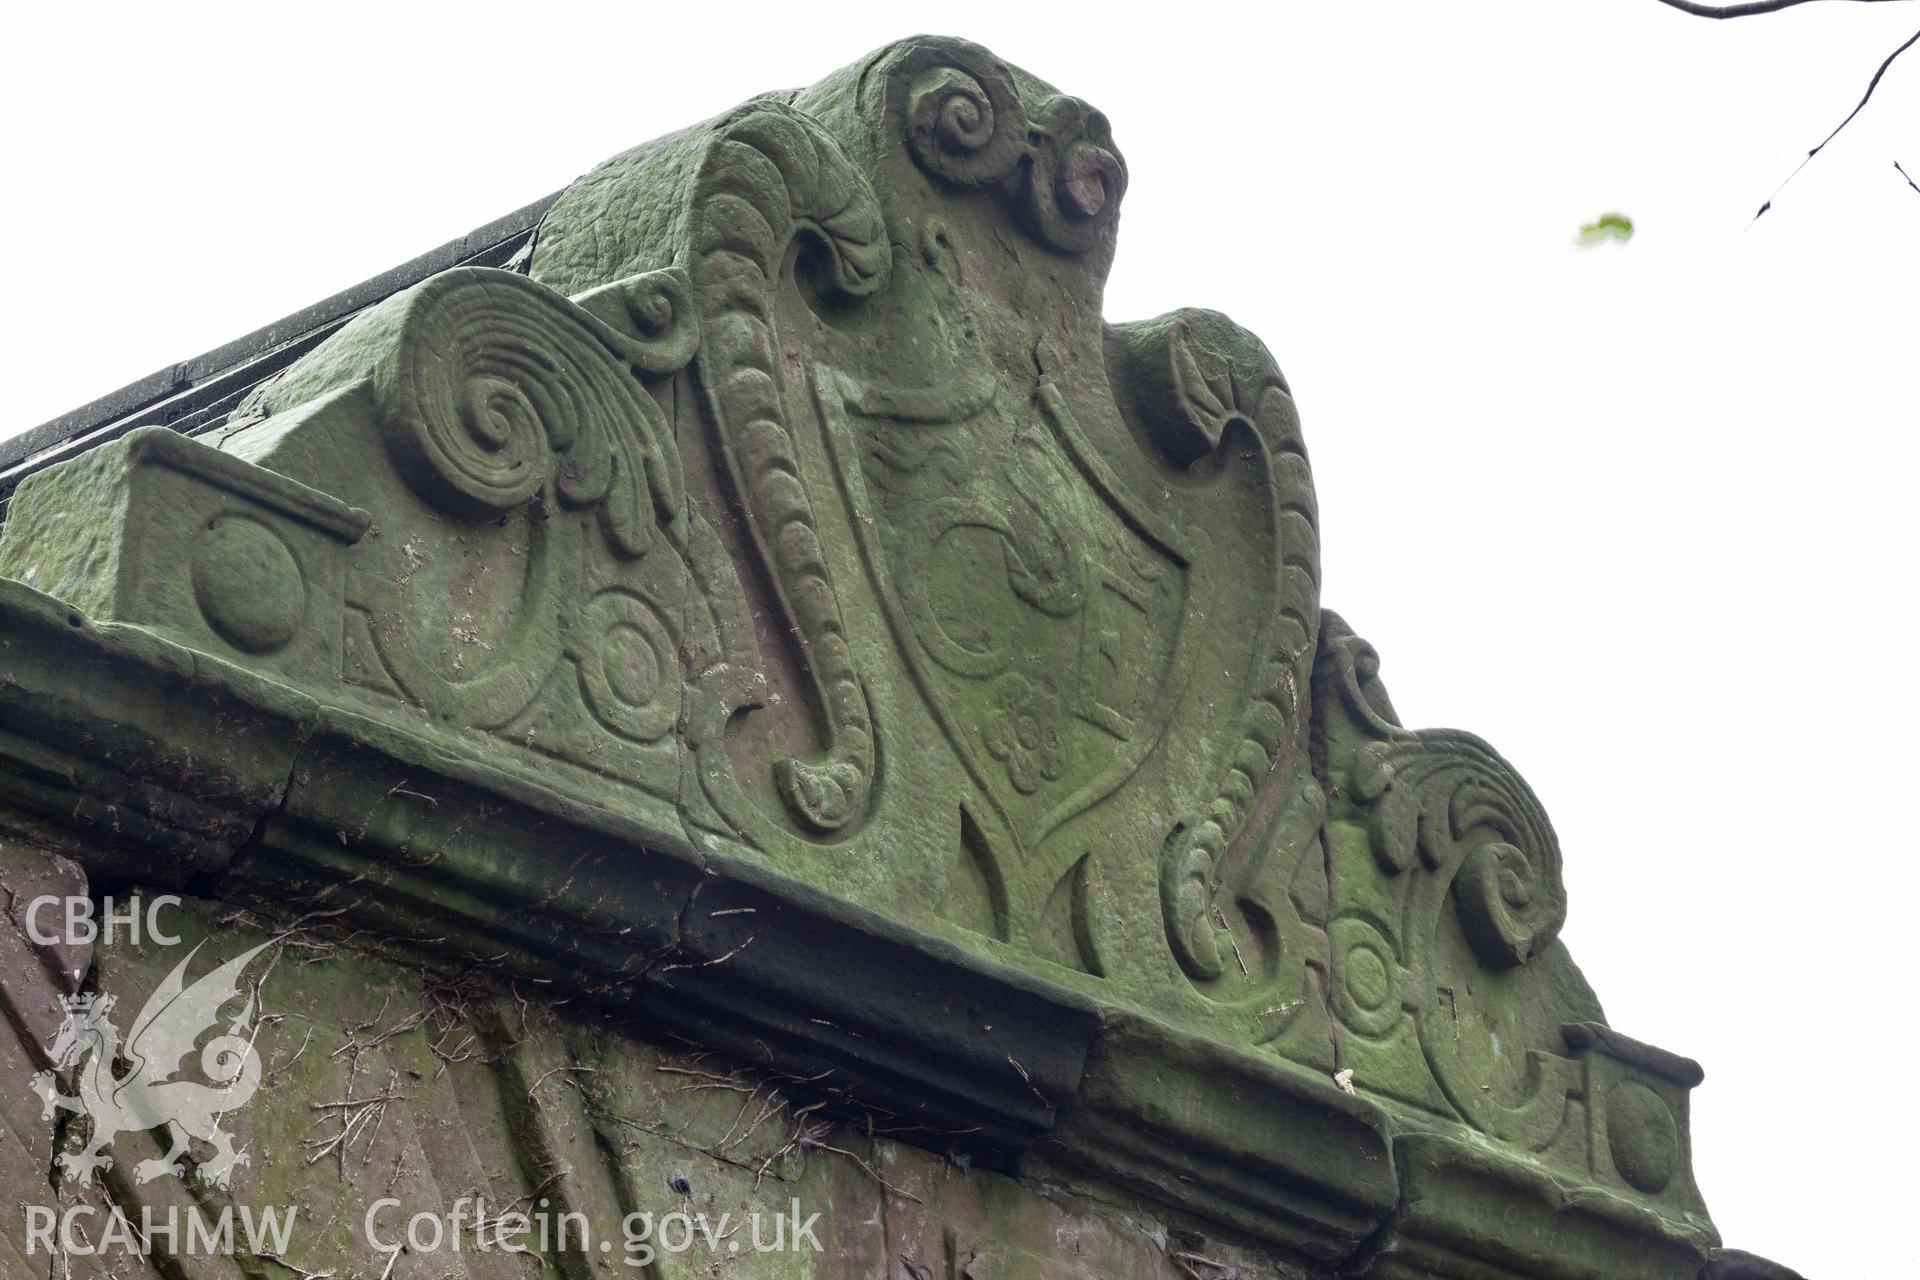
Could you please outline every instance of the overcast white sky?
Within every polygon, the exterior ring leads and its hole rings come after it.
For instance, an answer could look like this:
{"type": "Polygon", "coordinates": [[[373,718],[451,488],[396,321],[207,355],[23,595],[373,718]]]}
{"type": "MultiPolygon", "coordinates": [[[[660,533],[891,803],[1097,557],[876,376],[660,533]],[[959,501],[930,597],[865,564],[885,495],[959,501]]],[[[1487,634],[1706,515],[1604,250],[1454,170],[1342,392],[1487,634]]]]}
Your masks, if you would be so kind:
{"type": "Polygon", "coordinates": [[[1858,97],[1874,65],[1920,24],[1920,4],[1813,5],[1772,17],[1714,24],[1641,0],[1319,0],[1234,9],[1188,0],[1125,17],[1128,5],[719,5],[388,4],[32,6],[10,16],[0,84],[8,271],[6,435],[322,298],[557,188],[604,156],[774,88],[809,82],[889,39],[925,28],[972,38],[1108,112],[1132,171],[1108,315],[1136,319],[1186,304],[1220,308],[1263,335],[1289,375],[1303,411],[1324,514],[1325,600],[1382,649],[1388,686],[1410,724],[1467,727],[1487,737],[1532,780],[1560,830],[1573,908],[1565,935],[1618,1028],[1706,1063],[1693,1118],[1697,1173],[1726,1240],[1826,1278],[1911,1274],[1913,994],[1917,668],[1910,655],[1920,302],[1920,200],[1890,165],[1920,173],[1920,48],[1891,73],[1874,105],[1750,227],[1751,212],[1858,97]],[[1640,232],[1623,250],[1574,251],[1577,225],[1613,208],[1633,216],[1640,232]]]}

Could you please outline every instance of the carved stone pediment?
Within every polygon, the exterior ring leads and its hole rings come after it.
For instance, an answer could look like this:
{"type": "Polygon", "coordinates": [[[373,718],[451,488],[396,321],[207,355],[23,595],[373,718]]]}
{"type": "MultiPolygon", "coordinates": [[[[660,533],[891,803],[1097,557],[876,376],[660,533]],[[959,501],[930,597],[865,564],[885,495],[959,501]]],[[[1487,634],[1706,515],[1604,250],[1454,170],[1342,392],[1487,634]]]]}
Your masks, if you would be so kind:
{"type": "MultiPolygon", "coordinates": [[[[196,441],[148,428],[26,481],[7,517],[0,572],[102,624],[126,624],[244,687],[289,690],[307,708],[282,807],[258,835],[292,878],[357,873],[467,925],[505,910],[525,947],[646,983],[654,967],[616,938],[654,856],[807,887],[849,907],[805,908],[855,934],[885,919],[970,973],[1056,994],[1073,1041],[1035,1114],[1011,1077],[944,1104],[957,1122],[977,1108],[1002,1160],[1033,1151],[1373,1275],[1692,1275],[1716,1239],[1690,1172],[1685,1108],[1698,1068],[1612,1032],[1556,935],[1567,910],[1556,837],[1531,789],[1478,738],[1402,728],[1379,686],[1376,655],[1320,606],[1317,508],[1299,417],[1285,378],[1261,341],[1214,311],[1110,325],[1100,305],[1129,174],[1105,116],[962,41],[921,37],[888,47],[810,89],[768,97],[610,160],[563,192],[510,267],[449,269],[366,310],[196,441]],[[406,810],[411,763],[462,780],[480,827],[516,806],[612,833],[599,896],[581,900],[566,847],[474,852],[483,836],[442,808],[406,810]],[[1505,1242],[1479,1239],[1474,1196],[1491,1185],[1531,1206],[1505,1242]],[[378,756],[399,772],[385,796],[314,776],[378,756]]],[[[786,1043],[867,1063],[875,1079],[919,1078],[910,1053],[790,1025],[786,1043]]],[[[665,943],[729,953],[719,926],[665,943]]],[[[657,891],[671,918],[692,872],[657,891]]]]}

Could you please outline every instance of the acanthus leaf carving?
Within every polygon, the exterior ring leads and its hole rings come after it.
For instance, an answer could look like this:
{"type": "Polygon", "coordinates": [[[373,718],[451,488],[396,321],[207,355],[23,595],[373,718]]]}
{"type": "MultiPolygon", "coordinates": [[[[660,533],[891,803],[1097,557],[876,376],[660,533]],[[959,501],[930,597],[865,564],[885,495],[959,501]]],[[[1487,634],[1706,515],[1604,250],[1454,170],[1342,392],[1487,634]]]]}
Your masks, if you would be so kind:
{"type": "Polygon", "coordinates": [[[1223,898],[1222,869],[1230,847],[1245,832],[1263,794],[1305,772],[1304,711],[1319,615],[1319,554],[1316,499],[1293,398],[1276,364],[1259,340],[1218,313],[1192,310],[1112,330],[1109,360],[1123,372],[1151,438],[1174,465],[1192,474],[1208,474],[1205,468],[1252,465],[1261,479],[1270,550],[1269,580],[1256,587],[1263,605],[1252,640],[1256,671],[1217,790],[1204,804],[1176,819],[1162,845],[1160,886],[1163,920],[1174,955],[1190,978],[1205,983],[1225,974],[1232,942],[1223,898]]]}
{"type": "Polygon", "coordinates": [[[1559,845],[1545,813],[1530,788],[1502,758],[1476,736],[1453,730],[1408,731],[1400,726],[1382,692],[1377,692],[1378,654],[1334,619],[1325,648],[1339,694],[1338,711],[1369,740],[1340,762],[1347,769],[1349,797],[1366,813],[1371,847],[1382,874],[1399,875],[1420,867],[1447,878],[1462,928],[1483,963],[1498,970],[1522,964],[1555,939],[1566,915],[1559,845]]]}
{"type": "Polygon", "coordinates": [[[1555,941],[1567,911],[1559,845],[1537,797],[1512,768],[1477,736],[1450,730],[1409,731],[1401,726],[1378,680],[1378,655],[1335,616],[1325,613],[1314,680],[1318,750],[1335,803],[1332,821],[1364,831],[1365,862],[1348,859],[1336,865],[1329,933],[1335,941],[1335,1009],[1357,1045],[1372,1043],[1389,1063],[1393,1038],[1410,1022],[1430,1079],[1460,1118],[1495,1137],[1539,1152],[1559,1137],[1579,1082],[1577,1065],[1557,1052],[1558,1038],[1531,1026],[1524,999],[1505,993],[1510,982],[1523,981],[1555,941]],[[1454,929],[1463,938],[1484,990],[1462,989],[1457,959],[1443,960],[1444,939],[1454,929]],[[1552,1044],[1501,1043],[1531,1033],[1552,1044]],[[1462,1035],[1469,1023],[1485,1033],[1462,1035]]]}
{"type": "Polygon", "coordinates": [[[672,268],[621,279],[578,304],[515,272],[461,267],[444,272],[364,313],[240,409],[223,434],[223,447],[276,462],[276,451],[295,450],[281,465],[320,470],[331,487],[371,484],[344,440],[361,420],[403,485],[452,522],[443,535],[397,527],[348,566],[349,683],[388,689],[452,725],[514,735],[527,744],[636,781],[636,761],[620,762],[570,730],[572,745],[542,742],[537,706],[563,658],[577,670],[577,700],[600,731],[636,748],[657,743],[673,729],[682,701],[681,595],[696,526],[674,433],[645,381],[683,368],[697,345],[699,325],[686,275],[672,268]],[[410,598],[416,577],[454,595],[424,613],[410,598]]]}
{"type": "Polygon", "coordinates": [[[407,483],[426,500],[452,515],[483,520],[516,509],[551,485],[557,501],[570,509],[596,511],[611,550],[625,559],[642,555],[656,528],[674,526],[686,502],[676,443],[661,413],[635,375],[671,372],[689,358],[699,331],[683,273],[668,270],[611,285],[589,310],[514,272],[467,266],[443,272],[362,315],[236,411],[223,435],[232,436],[260,420],[358,388],[370,397],[382,439],[407,483]],[[601,318],[605,297],[621,298],[626,320],[618,329],[601,318]]]}
{"type": "Polygon", "coordinates": [[[720,128],[707,146],[689,197],[690,274],[705,330],[696,367],[710,407],[717,445],[779,605],[798,647],[818,704],[826,748],[819,759],[782,758],[773,763],[775,779],[790,811],[806,828],[821,833],[843,831],[865,813],[876,762],[872,715],[858,673],[790,422],[789,388],[777,345],[773,306],[795,244],[806,241],[827,291],[845,300],[869,296],[887,279],[891,248],[873,193],[835,140],[805,114],[769,101],[750,106],[720,128]]]}
{"type": "Polygon", "coordinates": [[[562,507],[596,511],[609,548],[624,559],[643,555],[656,527],[672,526],[684,507],[684,480],[671,431],[632,370],[659,371],[691,350],[697,330],[682,277],[670,272],[616,286],[624,299],[650,297],[665,311],[652,317],[655,334],[649,341],[625,335],[579,307],[514,273],[472,267],[440,274],[407,295],[400,333],[371,373],[388,445],[408,482],[452,512],[494,517],[521,505],[549,484],[562,507]]]}

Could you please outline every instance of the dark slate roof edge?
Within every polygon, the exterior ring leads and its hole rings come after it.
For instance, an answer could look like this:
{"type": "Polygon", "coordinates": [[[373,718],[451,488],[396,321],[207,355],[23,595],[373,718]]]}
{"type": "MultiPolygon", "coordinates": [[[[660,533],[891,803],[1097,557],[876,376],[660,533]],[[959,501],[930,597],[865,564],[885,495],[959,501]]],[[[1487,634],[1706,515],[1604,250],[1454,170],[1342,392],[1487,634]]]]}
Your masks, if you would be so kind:
{"type": "Polygon", "coordinates": [[[35,456],[130,417],[204,381],[245,364],[293,340],[341,320],[436,273],[463,262],[503,242],[527,236],[558,196],[556,192],[476,229],[459,238],[202,355],[164,368],[18,435],[0,441],[0,486],[9,489],[26,472],[37,468],[27,465],[35,456]]]}

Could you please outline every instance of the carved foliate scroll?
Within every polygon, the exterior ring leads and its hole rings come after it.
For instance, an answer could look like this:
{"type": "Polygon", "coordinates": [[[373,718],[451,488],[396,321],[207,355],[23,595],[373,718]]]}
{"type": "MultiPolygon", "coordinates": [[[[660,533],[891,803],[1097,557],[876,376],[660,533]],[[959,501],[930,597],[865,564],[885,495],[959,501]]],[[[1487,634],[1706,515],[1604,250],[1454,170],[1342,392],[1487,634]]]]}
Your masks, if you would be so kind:
{"type": "Polygon", "coordinates": [[[773,762],[782,793],[793,813],[810,829],[831,833],[857,818],[866,807],[876,767],[872,718],[849,647],[839,601],[796,448],[787,404],[795,394],[780,358],[774,313],[776,291],[785,283],[790,253],[806,250],[814,285],[841,302],[864,298],[884,285],[890,260],[887,237],[873,194],[835,141],[810,118],[772,104],[751,107],[720,129],[704,151],[690,196],[690,268],[705,329],[699,371],[716,429],[716,444],[784,619],[799,647],[824,724],[825,750],[820,760],[785,758],[773,762]]]}
{"type": "Polygon", "coordinates": [[[447,730],[480,730],[513,747],[628,782],[671,806],[683,785],[673,730],[686,718],[696,654],[711,674],[726,646],[696,581],[703,527],[689,500],[675,435],[649,385],[687,365],[698,343],[699,321],[687,277],[677,270],[644,273],[611,282],[575,304],[513,272],[473,268],[448,271],[366,313],[240,409],[220,436],[230,452],[309,475],[331,491],[354,493],[379,515],[346,574],[341,679],[376,706],[390,700],[417,707],[447,730]]]}
{"type": "Polygon", "coordinates": [[[1425,1091],[1424,1071],[1452,1111],[1494,1136],[1540,1151],[1560,1136],[1577,1072],[1562,1050],[1559,1026],[1529,1018],[1525,971],[1555,940],[1567,910],[1556,837],[1534,794],[1505,761],[1473,735],[1449,731],[1410,732],[1400,726],[1378,678],[1379,656],[1330,614],[1323,635],[1316,693],[1322,720],[1321,748],[1335,801],[1333,912],[1328,928],[1334,954],[1333,1008],[1356,1053],[1377,1051],[1382,1062],[1413,1073],[1415,1082],[1399,1081],[1412,1101],[1425,1091]],[[1408,1035],[1418,1043],[1420,1062],[1392,1051],[1408,1035]],[[1468,986],[1477,976],[1491,989],[1477,997],[1468,986]]]}
{"type": "Polygon", "coordinates": [[[1049,94],[1029,104],[1016,85],[1013,72],[984,49],[958,40],[933,43],[907,42],[886,65],[890,118],[901,126],[913,158],[928,173],[956,187],[984,187],[998,192],[1029,232],[1050,247],[1069,253],[1093,248],[1117,217],[1128,176],[1105,117],[1076,98],[1049,94]]]}
{"type": "Polygon", "coordinates": [[[1168,457],[1191,472],[1206,459],[1237,451],[1237,464],[1253,467],[1262,478],[1263,519],[1272,550],[1265,569],[1270,578],[1256,587],[1264,606],[1254,620],[1255,677],[1238,720],[1242,732],[1213,796],[1177,819],[1161,850],[1161,897],[1169,941],[1184,970],[1196,980],[1217,979],[1226,971],[1232,939],[1220,904],[1223,860],[1276,773],[1288,778],[1305,773],[1302,713],[1319,622],[1317,509],[1297,413],[1284,377],[1260,341],[1216,313],[1193,311],[1115,330],[1111,351],[1129,371],[1149,428],[1168,457]]]}

